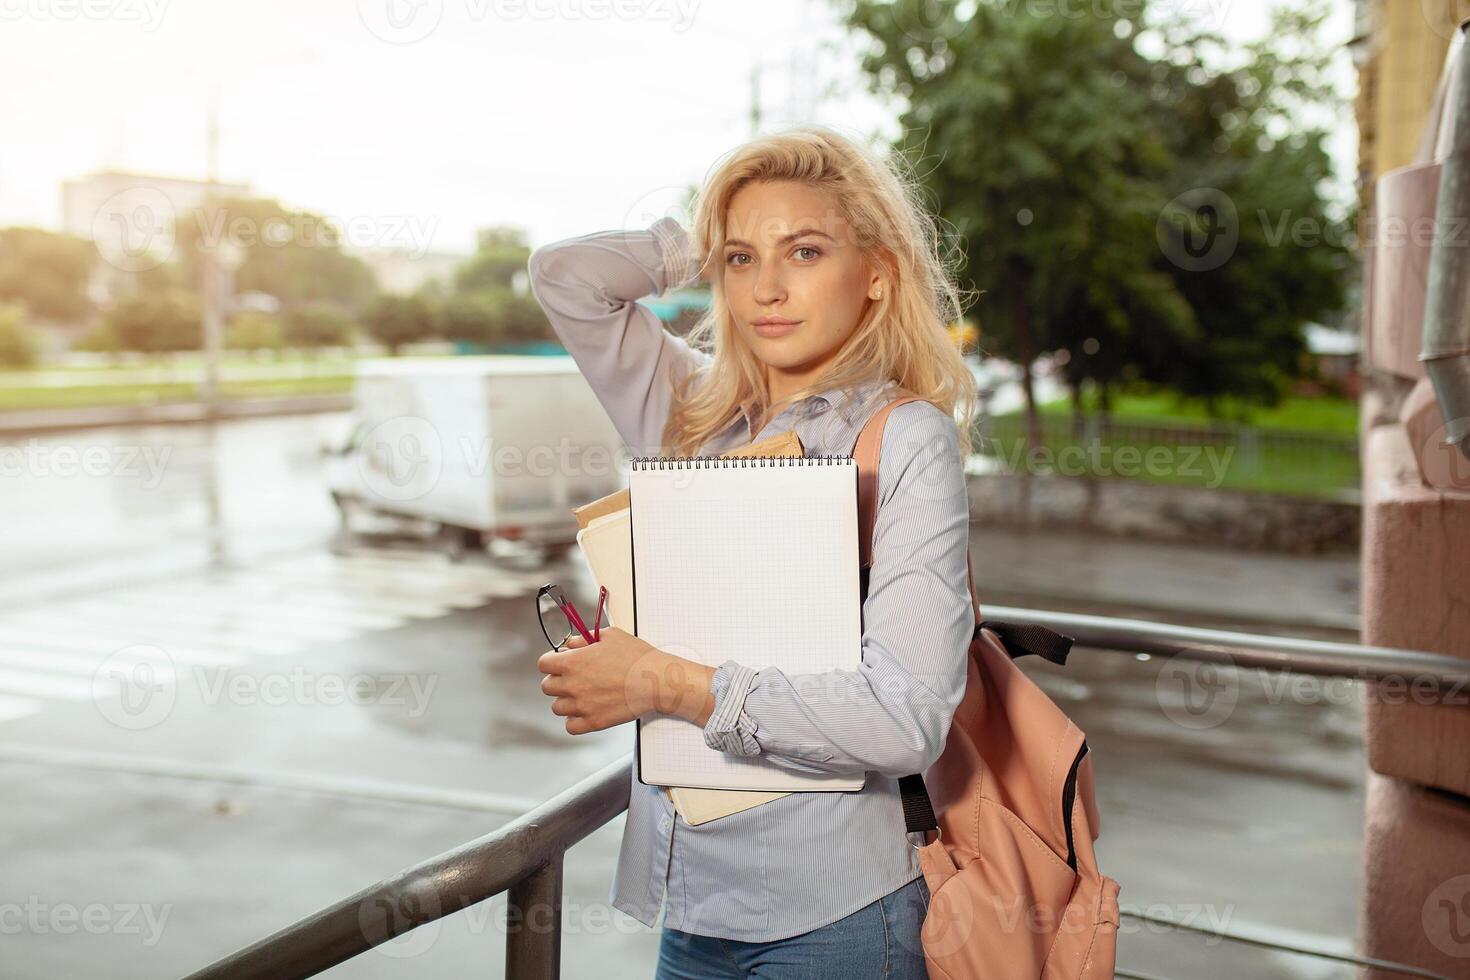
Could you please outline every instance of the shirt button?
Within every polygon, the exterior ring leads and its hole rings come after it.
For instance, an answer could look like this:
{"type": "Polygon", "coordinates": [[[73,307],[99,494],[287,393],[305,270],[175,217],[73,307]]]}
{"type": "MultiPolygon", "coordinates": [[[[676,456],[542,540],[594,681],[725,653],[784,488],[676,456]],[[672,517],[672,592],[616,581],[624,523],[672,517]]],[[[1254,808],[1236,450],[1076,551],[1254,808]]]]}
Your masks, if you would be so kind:
{"type": "Polygon", "coordinates": [[[669,831],[672,825],[672,821],[670,817],[666,815],[667,816],[662,817],[659,823],[659,827],[660,831],[665,832],[669,831]]]}

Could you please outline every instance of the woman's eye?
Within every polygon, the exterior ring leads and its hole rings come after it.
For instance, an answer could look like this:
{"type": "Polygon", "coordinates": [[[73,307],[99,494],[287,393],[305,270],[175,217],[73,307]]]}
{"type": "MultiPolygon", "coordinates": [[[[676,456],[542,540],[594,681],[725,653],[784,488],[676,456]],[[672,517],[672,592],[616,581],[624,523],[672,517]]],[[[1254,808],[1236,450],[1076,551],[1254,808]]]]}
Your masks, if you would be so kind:
{"type": "Polygon", "coordinates": [[[746,253],[731,253],[727,258],[727,264],[740,264],[733,261],[735,258],[746,255],[746,253]]]}
{"type": "Polygon", "coordinates": [[[821,255],[820,251],[814,247],[808,246],[801,246],[796,250],[798,253],[803,252],[809,252],[813,253],[813,258],[821,255]]]}

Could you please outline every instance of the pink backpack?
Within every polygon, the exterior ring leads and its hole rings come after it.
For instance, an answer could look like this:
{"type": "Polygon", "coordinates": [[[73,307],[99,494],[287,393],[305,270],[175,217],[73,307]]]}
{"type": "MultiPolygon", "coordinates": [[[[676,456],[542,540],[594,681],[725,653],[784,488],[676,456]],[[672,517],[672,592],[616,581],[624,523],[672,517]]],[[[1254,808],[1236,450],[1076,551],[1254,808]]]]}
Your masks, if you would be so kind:
{"type": "MultiPolygon", "coordinates": [[[[1073,640],[1041,627],[982,620],[966,553],[976,627],[969,647],[967,689],[952,721],[944,752],[926,772],[899,780],[908,834],[939,831],[939,837],[917,849],[931,898],[921,934],[930,980],[1062,980],[1110,980],[1114,975],[1119,910],[1117,881],[1100,873],[1092,846],[1099,832],[1092,765],[1083,732],[1012,660],[1030,653],[1063,665],[1073,640]]],[[[891,409],[919,397],[905,393],[878,410],[861,431],[853,451],[859,471],[859,516],[863,595],[868,581],[882,432],[891,409]]]]}

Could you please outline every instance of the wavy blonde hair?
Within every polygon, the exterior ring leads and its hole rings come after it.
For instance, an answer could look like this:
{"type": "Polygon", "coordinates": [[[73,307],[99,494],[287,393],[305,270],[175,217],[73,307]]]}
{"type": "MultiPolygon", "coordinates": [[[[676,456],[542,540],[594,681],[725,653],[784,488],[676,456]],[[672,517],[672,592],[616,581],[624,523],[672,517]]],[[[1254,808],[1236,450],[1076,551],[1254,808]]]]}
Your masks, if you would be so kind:
{"type": "Polygon", "coordinates": [[[955,418],[963,453],[972,451],[969,432],[976,401],[975,381],[947,327],[962,316],[962,297],[942,256],[939,224],[922,202],[920,186],[898,154],[886,161],[826,126],[801,126],[753,139],[730,151],[718,162],[695,199],[691,236],[694,250],[711,283],[711,304],[686,337],[691,346],[712,353],[712,363],[674,386],[671,413],[661,440],[676,455],[694,455],[703,444],[749,410],[763,417],[771,402],[762,364],[739,335],[723,292],[723,265],[714,261],[725,238],[727,212],[734,194],[751,182],[795,181],[831,191],[863,254],[885,278],[883,297],[870,303],[860,322],[821,378],[788,400],[793,401],[832,388],[848,389],[877,378],[896,381],[902,389],[931,401],[955,418]]]}

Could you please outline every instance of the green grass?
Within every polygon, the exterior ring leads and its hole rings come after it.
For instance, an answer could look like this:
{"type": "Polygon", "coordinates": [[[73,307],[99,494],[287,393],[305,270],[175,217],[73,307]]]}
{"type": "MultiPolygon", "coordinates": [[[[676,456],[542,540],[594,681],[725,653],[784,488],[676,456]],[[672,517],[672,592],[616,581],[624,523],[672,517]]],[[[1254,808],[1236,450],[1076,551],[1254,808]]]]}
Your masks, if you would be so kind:
{"type": "MultiPolygon", "coordinates": [[[[0,371],[0,411],[141,405],[193,401],[198,399],[198,381],[139,382],[155,370],[203,376],[203,354],[190,354],[125,363],[65,366],[39,365],[35,369],[0,371]],[[66,374],[63,385],[24,383],[37,374],[66,374]]],[[[259,359],[237,351],[225,351],[220,361],[226,369],[251,366],[270,374],[272,369],[307,365],[310,375],[305,377],[268,377],[221,381],[221,394],[228,399],[351,392],[357,358],[334,356],[313,356],[298,350],[287,350],[278,357],[259,359]]],[[[412,355],[416,359],[458,356],[452,353],[412,355]]]]}
{"type": "MultiPolygon", "coordinates": [[[[1201,401],[1180,399],[1170,391],[1126,393],[1114,397],[1111,416],[1115,421],[1142,424],[1186,424],[1229,420],[1263,429],[1355,435],[1358,425],[1358,406],[1356,401],[1332,397],[1287,397],[1274,407],[1244,404],[1234,400],[1222,400],[1216,404],[1222,418],[1211,418],[1201,401]]],[[[1070,416],[1072,411],[1070,399],[1061,399],[1038,406],[1043,414],[1070,416]]],[[[1090,413],[1096,410],[1096,397],[1090,393],[1084,400],[1084,409],[1090,413]]]]}
{"type": "MultiPolygon", "coordinates": [[[[1032,472],[1058,472],[1064,475],[1131,478],[1160,483],[1267,492],[1314,497],[1329,497],[1359,488],[1360,474],[1355,441],[1348,435],[1327,429],[1298,436],[1279,428],[1258,427],[1241,439],[1227,430],[1207,437],[1186,435],[1170,438],[1141,431],[1130,434],[1126,429],[1094,446],[1081,444],[1072,436],[1070,420],[1059,412],[1044,412],[1042,443],[1047,453],[1029,467],[1032,472]]],[[[1022,470],[1024,416],[1013,414],[990,420],[988,454],[1000,457],[1007,472],[1022,470]]],[[[1198,418],[1114,415],[1119,426],[1202,421],[1198,418]]]]}
{"type": "MultiPolygon", "coordinates": [[[[204,362],[202,358],[186,358],[166,361],[141,360],[134,362],[95,364],[70,364],[62,366],[39,365],[29,370],[46,373],[60,371],[86,377],[94,377],[111,373],[126,373],[159,370],[197,371],[202,373],[204,362]]],[[[220,360],[224,366],[255,366],[265,368],[276,366],[307,364],[321,371],[348,371],[355,362],[352,358],[331,357],[311,358],[290,354],[278,358],[259,359],[226,355],[220,360]]],[[[7,373],[13,371],[22,375],[26,370],[6,369],[7,373]]]]}
{"type": "MultiPolygon", "coordinates": [[[[61,387],[0,387],[0,410],[51,409],[81,407],[124,406],[193,401],[198,398],[198,385],[194,383],[160,384],[101,384],[72,385],[61,387]]],[[[221,394],[227,398],[241,398],[351,392],[353,380],[352,374],[306,378],[265,379],[221,382],[221,394]]]]}

